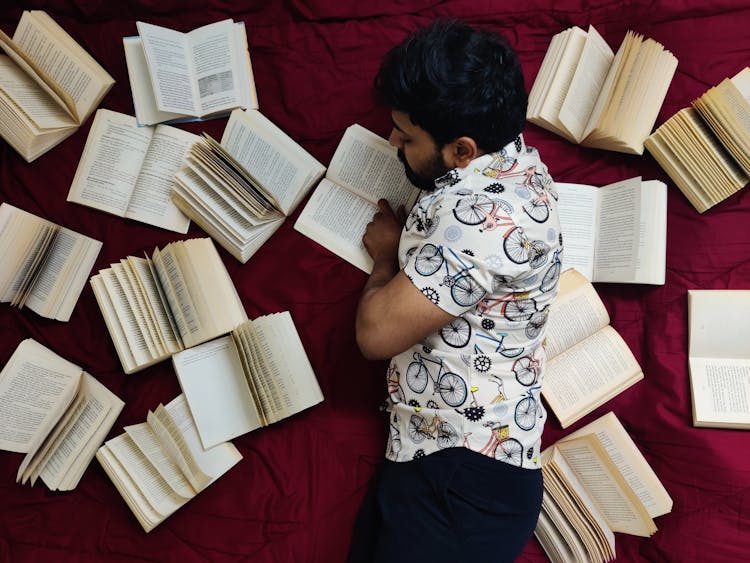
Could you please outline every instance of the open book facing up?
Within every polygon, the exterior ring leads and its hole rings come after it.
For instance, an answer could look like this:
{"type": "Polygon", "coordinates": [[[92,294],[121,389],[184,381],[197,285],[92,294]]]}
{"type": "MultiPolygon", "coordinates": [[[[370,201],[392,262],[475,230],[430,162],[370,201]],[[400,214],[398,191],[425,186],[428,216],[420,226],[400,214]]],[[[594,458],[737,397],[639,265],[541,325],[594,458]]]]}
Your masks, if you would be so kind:
{"type": "Polygon", "coordinates": [[[643,142],[650,134],[677,66],[677,59],[658,42],[628,31],[616,55],[592,26],[586,31],[574,26],[555,35],[551,42],[529,95],[527,117],[529,121],[561,136],[576,144],[632,154],[643,154],[643,142]]]}
{"type": "Polygon", "coordinates": [[[745,186],[750,179],[750,68],[746,67],[731,79],[727,78],[704,94],[688,108],[682,109],[660,126],[645,142],[645,146],[680,189],[693,206],[701,213],[727,198],[745,186]]]}
{"type": "Polygon", "coordinates": [[[171,242],[162,249],[155,249],[151,257],[128,257],[93,276],[90,282],[121,362],[125,373],[132,373],[168,358],[174,353],[227,333],[248,318],[230,277],[210,238],[171,242]]]}
{"type": "Polygon", "coordinates": [[[160,404],[156,410],[147,414],[147,422],[125,427],[124,433],[106,442],[96,453],[97,459],[145,531],[148,532],[207,487],[243,458],[232,443],[223,443],[207,450],[202,447],[184,395],[180,395],[165,406],[160,404]]]}
{"type": "Polygon", "coordinates": [[[12,39],[0,30],[0,47],[6,54],[0,56],[0,134],[27,162],[31,162],[74,133],[93,111],[114,83],[114,79],[68,34],[43,10],[24,11],[12,39]]]}
{"type": "Polygon", "coordinates": [[[665,184],[657,180],[641,181],[640,176],[598,188],[590,185],[554,182],[559,194],[559,215],[564,242],[563,268],[577,268],[588,280],[595,282],[636,283],[661,285],[665,284],[666,258],[667,193],[665,184]]]}
{"type": "Polygon", "coordinates": [[[542,509],[535,533],[545,551],[553,563],[604,562],[615,558],[615,531],[647,537],[657,530],[652,518],[671,512],[673,502],[669,494],[614,413],[610,412],[559,441],[542,452],[544,487],[542,509]]]}
{"type": "Polygon", "coordinates": [[[698,427],[708,427],[750,429],[750,290],[688,290],[689,349],[689,369],[693,411],[693,424],[698,427]]]}
{"type": "Polygon", "coordinates": [[[282,312],[249,320],[235,328],[230,335],[200,345],[176,354],[172,358],[177,376],[189,405],[203,445],[207,448],[293,415],[322,401],[323,396],[289,312],[282,312]]]}
{"type": "Polygon", "coordinates": [[[198,28],[186,33],[142,22],[136,23],[140,36],[123,38],[126,60],[136,116],[140,124],[151,125],[167,121],[184,121],[208,119],[222,116],[237,108],[258,108],[257,100],[244,23],[227,19],[198,28]]]}
{"type": "Polygon", "coordinates": [[[78,366],[62,358],[30,337],[20,343],[0,374],[0,449],[27,454],[18,469],[17,482],[34,484],[39,477],[52,490],[70,490],[74,489],[124,406],[121,400],[93,377],[78,366]]]}
{"type": "Polygon", "coordinates": [[[10,302],[11,306],[27,307],[44,317],[68,322],[101,248],[101,242],[46,220],[6,203],[0,206],[0,295],[0,302],[10,302]]]}
{"type": "Polygon", "coordinates": [[[549,311],[547,325],[546,363],[542,394],[564,429],[623,391],[644,377],[640,367],[628,346],[623,339],[611,325],[608,313],[592,284],[575,269],[568,269],[561,275],[559,295],[549,311]]]}
{"type": "Polygon", "coordinates": [[[203,229],[237,259],[244,263],[272,236],[324,172],[325,167],[257,110],[236,110],[231,113],[220,143],[208,136],[191,148],[184,168],[176,175],[172,198],[177,207],[203,229]]]}
{"type": "Polygon", "coordinates": [[[368,273],[372,271],[372,261],[362,242],[362,237],[368,224],[377,210],[378,199],[387,199],[394,210],[401,204],[409,211],[421,192],[407,180],[403,165],[398,159],[396,149],[381,137],[355,123],[347,129],[333,156],[326,175],[314,192],[295,224],[295,229],[355,266],[368,273]]]}
{"type": "Polygon", "coordinates": [[[191,221],[172,203],[171,194],[174,177],[183,164],[190,146],[200,139],[197,135],[166,125],[139,127],[135,117],[100,108],[96,113],[87,141],[68,195],[67,200],[120,216],[185,234],[191,221]]]}

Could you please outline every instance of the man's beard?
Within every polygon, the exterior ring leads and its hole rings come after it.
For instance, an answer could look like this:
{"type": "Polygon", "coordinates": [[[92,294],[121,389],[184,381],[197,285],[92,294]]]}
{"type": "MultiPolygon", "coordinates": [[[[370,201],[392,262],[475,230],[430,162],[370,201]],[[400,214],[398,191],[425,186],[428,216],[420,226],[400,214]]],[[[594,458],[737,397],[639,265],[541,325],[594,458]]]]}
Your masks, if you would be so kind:
{"type": "Polygon", "coordinates": [[[424,173],[418,173],[410,166],[405,157],[403,150],[399,149],[397,152],[398,157],[404,167],[406,177],[413,185],[422,190],[430,192],[436,190],[435,180],[446,174],[450,169],[444,163],[441,152],[437,149],[432,160],[424,173]]]}

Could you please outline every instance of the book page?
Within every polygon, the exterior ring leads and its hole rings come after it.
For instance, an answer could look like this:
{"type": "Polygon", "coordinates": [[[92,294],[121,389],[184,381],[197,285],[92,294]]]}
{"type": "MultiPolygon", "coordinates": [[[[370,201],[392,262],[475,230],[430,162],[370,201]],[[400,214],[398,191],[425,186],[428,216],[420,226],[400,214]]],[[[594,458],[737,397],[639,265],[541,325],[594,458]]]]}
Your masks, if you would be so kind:
{"type": "Polygon", "coordinates": [[[171,458],[147,422],[123,427],[127,434],[145,457],[156,469],[172,490],[179,496],[186,499],[194,497],[196,493],[177,464],[171,458]]]}
{"type": "Polygon", "coordinates": [[[570,84],[559,112],[559,120],[577,140],[581,140],[589,117],[593,110],[595,103],[614,58],[614,53],[594,27],[589,25],[585,43],[582,50],[570,84]]]}
{"type": "Polygon", "coordinates": [[[671,512],[673,503],[668,493],[617,417],[613,412],[609,412],[583,427],[560,440],[565,441],[588,434],[595,434],[618,470],[638,497],[652,518],[671,512]]]}
{"type": "Polygon", "coordinates": [[[80,367],[62,358],[47,348],[32,339],[26,339],[20,343],[0,374],[0,450],[27,453],[34,450],[38,447],[71,402],[77,391],[82,371],[80,367]]]}
{"type": "Polygon", "coordinates": [[[666,267],[667,211],[667,187],[663,182],[656,180],[642,181],[640,215],[640,225],[639,240],[636,259],[636,267],[633,282],[637,283],[663,285],[665,281],[666,267]]]}
{"type": "Polygon", "coordinates": [[[71,426],[54,441],[49,456],[45,458],[39,475],[48,487],[52,490],[60,489],[61,485],[66,478],[69,471],[74,470],[76,463],[87,467],[101,443],[91,443],[95,435],[101,431],[102,427],[108,424],[105,434],[110,430],[116,416],[111,416],[111,411],[115,408],[118,414],[125,404],[103,385],[85,371],[82,378],[80,394],[82,401],[81,409],[71,426]],[[81,453],[87,450],[87,455],[82,458],[81,453]]]}
{"type": "Polygon", "coordinates": [[[611,326],[607,326],[588,338],[548,361],[545,371],[542,393],[564,429],[644,377],[643,373],[629,348],[622,338],[611,326]]]}
{"type": "Polygon", "coordinates": [[[699,426],[741,428],[750,428],[750,352],[746,346],[750,335],[750,290],[690,290],[688,294],[689,360],[694,425],[699,426]]]}
{"type": "Polygon", "coordinates": [[[542,508],[535,533],[551,560],[567,563],[575,563],[589,559],[588,551],[580,538],[579,533],[574,527],[548,491],[543,492],[542,508]],[[555,554],[554,558],[550,551],[552,550],[555,554]]]}
{"type": "Polygon", "coordinates": [[[599,189],[600,196],[599,215],[597,219],[597,238],[595,248],[595,256],[594,281],[603,282],[616,282],[633,280],[635,276],[640,233],[641,184],[640,176],[605,186],[599,189]]]}
{"type": "Polygon", "coordinates": [[[237,59],[237,49],[234,43],[236,35],[233,20],[227,19],[195,29],[187,34],[188,49],[192,62],[193,78],[197,83],[199,116],[230,110],[243,104],[241,89],[244,85],[240,83],[240,64],[245,62],[237,59]]]}
{"type": "Polygon", "coordinates": [[[118,216],[124,216],[153,134],[153,128],[139,127],[134,117],[101,108],[96,113],[87,141],[68,195],[67,200],[111,213],[118,216]]]}
{"type": "Polygon", "coordinates": [[[25,306],[44,316],[67,322],[70,318],[96,260],[102,247],[102,242],[63,227],[58,231],[47,258],[33,286],[25,306]]]}
{"type": "MultiPolygon", "coordinates": [[[[260,356],[261,371],[248,374],[255,381],[262,380],[269,391],[272,410],[264,413],[271,423],[283,419],[322,401],[323,396],[289,312],[284,312],[263,316],[253,321],[254,337],[257,348],[262,352],[260,356]]],[[[242,331],[242,325],[237,330],[242,331]]]]}
{"type": "Polygon", "coordinates": [[[93,110],[114,81],[69,35],[46,14],[40,11],[25,11],[22,15],[13,37],[14,41],[32,61],[57,83],[62,90],[75,102],[75,108],[79,123],[86,119],[93,110]]]}
{"type": "Polygon", "coordinates": [[[187,501],[175,493],[156,468],[140,450],[128,433],[124,433],[106,442],[106,446],[119,462],[138,488],[150,507],[158,513],[162,519],[174,512],[187,501]]]}
{"type": "Polygon", "coordinates": [[[546,347],[546,352],[548,359],[555,357],[609,324],[610,320],[607,310],[592,284],[577,270],[565,270],[561,276],[559,286],[559,294],[550,311],[547,324],[546,347]]]}
{"type": "Polygon", "coordinates": [[[596,187],[587,185],[555,182],[555,187],[559,193],[558,210],[561,230],[564,234],[564,251],[562,256],[563,268],[574,268],[585,276],[590,282],[593,278],[594,264],[594,255],[598,210],[598,192],[596,187]]]}
{"type": "Polygon", "coordinates": [[[179,383],[186,398],[195,422],[203,447],[207,449],[258,428],[262,425],[251,394],[235,344],[231,336],[227,336],[207,342],[174,355],[172,359],[179,383]]]}
{"type": "Polygon", "coordinates": [[[174,204],[171,199],[171,193],[176,174],[185,163],[185,159],[192,144],[198,141],[199,137],[188,132],[165,125],[158,125],[155,129],[136,180],[132,194],[124,214],[125,217],[180,233],[186,233],[191,221],[174,204]]]}
{"type": "Polygon", "coordinates": [[[376,206],[379,199],[386,199],[394,210],[400,205],[404,205],[408,211],[418,196],[419,190],[410,183],[406,177],[403,164],[398,159],[396,149],[390,145],[388,141],[361,126],[354,124],[347,129],[333,156],[326,178],[355,193],[376,206]]]}
{"type": "Polygon", "coordinates": [[[231,114],[220,143],[263,188],[273,195],[278,202],[282,211],[287,214],[293,211],[309,189],[325,173],[325,167],[273,123],[256,110],[235,110],[231,114]]]}
{"type": "Polygon", "coordinates": [[[39,129],[49,129],[71,127],[76,127],[77,123],[38,83],[31,78],[16,64],[7,55],[0,55],[0,88],[24,113],[18,117],[22,119],[28,118],[33,122],[33,126],[39,129]]]}
{"type": "Polygon", "coordinates": [[[577,438],[556,443],[554,447],[561,452],[565,460],[587,492],[589,497],[596,505],[613,531],[648,537],[656,531],[656,526],[643,505],[609,458],[604,448],[595,436],[589,434],[577,438]]]}
{"type": "Polygon", "coordinates": [[[362,239],[367,225],[378,210],[377,205],[323,178],[300,215],[293,228],[367,273],[372,271],[372,260],[365,248],[362,239]]]}
{"type": "Polygon", "coordinates": [[[123,44],[129,79],[132,94],[135,113],[139,125],[152,125],[181,118],[185,114],[172,112],[163,112],[158,109],[154,91],[141,38],[137,36],[123,37],[123,44]]]}
{"type": "Polygon", "coordinates": [[[157,107],[161,111],[196,116],[200,114],[199,96],[187,35],[171,29],[138,21],[136,25],[142,42],[157,107]]]}

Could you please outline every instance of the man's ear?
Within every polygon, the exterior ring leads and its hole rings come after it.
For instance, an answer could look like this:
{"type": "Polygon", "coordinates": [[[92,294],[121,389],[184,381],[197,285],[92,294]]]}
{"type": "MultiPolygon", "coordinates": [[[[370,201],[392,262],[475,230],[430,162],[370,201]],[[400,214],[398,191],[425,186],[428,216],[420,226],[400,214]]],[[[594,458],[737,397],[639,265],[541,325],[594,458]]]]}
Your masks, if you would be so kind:
{"type": "Polygon", "coordinates": [[[482,154],[475,141],[470,137],[466,136],[462,136],[447,144],[443,148],[443,156],[448,166],[454,168],[465,168],[473,160],[482,154]]]}

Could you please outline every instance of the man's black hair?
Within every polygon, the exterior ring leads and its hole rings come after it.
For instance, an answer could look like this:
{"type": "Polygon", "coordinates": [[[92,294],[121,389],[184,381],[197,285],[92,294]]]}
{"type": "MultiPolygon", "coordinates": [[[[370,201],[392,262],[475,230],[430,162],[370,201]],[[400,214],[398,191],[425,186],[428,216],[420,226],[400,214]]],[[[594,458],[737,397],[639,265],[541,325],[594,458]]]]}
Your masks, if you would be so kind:
{"type": "Polygon", "coordinates": [[[408,114],[412,122],[430,134],[440,148],[464,134],[474,139],[480,149],[485,152],[497,151],[517,137],[523,129],[527,104],[522,71],[516,54],[502,37],[490,31],[474,28],[462,22],[450,20],[440,20],[413,33],[403,42],[388,52],[375,79],[375,88],[383,103],[408,114]]]}

